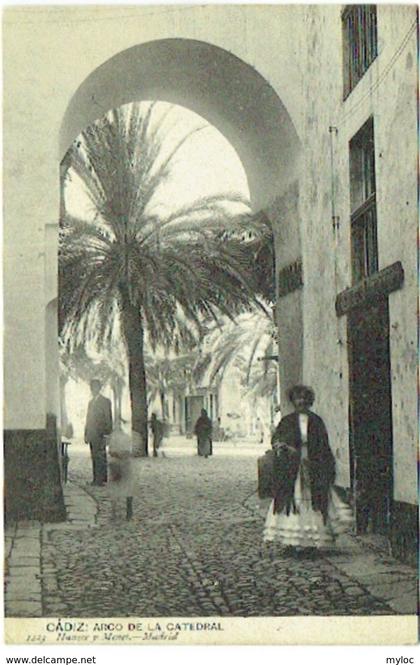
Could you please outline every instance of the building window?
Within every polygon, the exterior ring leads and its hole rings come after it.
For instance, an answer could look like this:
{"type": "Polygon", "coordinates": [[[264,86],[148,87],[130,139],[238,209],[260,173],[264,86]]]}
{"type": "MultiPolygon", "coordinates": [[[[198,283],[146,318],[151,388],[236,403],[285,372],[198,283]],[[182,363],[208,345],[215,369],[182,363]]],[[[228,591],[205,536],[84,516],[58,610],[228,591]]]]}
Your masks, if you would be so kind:
{"type": "Polygon", "coordinates": [[[377,18],[376,5],[348,5],[342,14],[343,34],[344,60],[344,99],[353,89],[377,56],[377,18]]]}
{"type": "Polygon", "coordinates": [[[351,237],[352,259],[353,282],[357,283],[362,279],[378,271],[378,254],[377,231],[375,165],[374,133],[373,118],[370,118],[350,141],[350,192],[351,214],[351,237]]]}

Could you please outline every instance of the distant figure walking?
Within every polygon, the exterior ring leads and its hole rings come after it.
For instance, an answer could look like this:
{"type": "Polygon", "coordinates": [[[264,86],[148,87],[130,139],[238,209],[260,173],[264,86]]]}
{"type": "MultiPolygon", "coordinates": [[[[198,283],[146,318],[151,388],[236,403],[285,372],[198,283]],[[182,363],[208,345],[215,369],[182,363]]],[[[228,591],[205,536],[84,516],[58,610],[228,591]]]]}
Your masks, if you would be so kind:
{"type": "Polygon", "coordinates": [[[158,450],[162,444],[164,432],[164,425],[162,421],[157,418],[156,413],[152,413],[150,421],[150,425],[152,433],[153,443],[153,456],[158,458],[158,450]]]}
{"type": "Polygon", "coordinates": [[[221,419],[219,416],[217,419],[216,430],[215,434],[213,431],[213,440],[221,442],[224,442],[225,438],[225,431],[221,424],[221,419]]]}
{"type": "Polygon", "coordinates": [[[321,418],[310,410],[315,398],[313,390],[307,386],[296,385],[289,392],[289,398],[295,409],[293,413],[282,418],[272,437],[272,446],[275,451],[273,501],[269,509],[265,524],[263,539],[268,542],[274,541],[297,552],[301,551],[313,554],[322,547],[330,547],[334,542],[336,535],[352,525],[352,514],[350,509],[339,497],[333,486],[335,478],[335,460],[329,444],[327,430],[321,418]]]}
{"type": "Polygon", "coordinates": [[[108,485],[112,508],[112,518],[116,519],[116,511],[117,505],[120,499],[125,499],[126,503],[126,519],[129,520],[133,517],[133,506],[134,478],[132,460],[132,442],[131,437],[122,430],[121,422],[119,422],[109,438],[109,446],[108,450],[109,458],[109,464],[108,485]]]}
{"type": "Polygon", "coordinates": [[[258,417],[257,417],[255,425],[255,429],[257,437],[257,439],[259,444],[263,444],[264,442],[264,429],[263,424],[260,418],[258,417]]]}
{"type": "Polygon", "coordinates": [[[110,400],[101,394],[101,382],[95,379],[90,382],[91,392],[93,396],[89,403],[87,413],[84,438],[86,443],[90,446],[93,470],[93,484],[100,486],[104,485],[107,480],[107,467],[106,444],[105,436],[110,434],[112,430],[112,410],[110,400]]]}
{"type": "Polygon", "coordinates": [[[64,429],[63,434],[61,441],[61,458],[63,479],[66,484],[68,480],[68,475],[69,457],[68,448],[72,443],[72,439],[74,435],[73,425],[69,422],[68,422],[64,429]]]}
{"type": "Polygon", "coordinates": [[[199,456],[203,456],[206,458],[212,454],[212,423],[207,414],[206,410],[202,408],[201,414],[195,424],[194,433],[197,437],[197,452],[199,456]]]}

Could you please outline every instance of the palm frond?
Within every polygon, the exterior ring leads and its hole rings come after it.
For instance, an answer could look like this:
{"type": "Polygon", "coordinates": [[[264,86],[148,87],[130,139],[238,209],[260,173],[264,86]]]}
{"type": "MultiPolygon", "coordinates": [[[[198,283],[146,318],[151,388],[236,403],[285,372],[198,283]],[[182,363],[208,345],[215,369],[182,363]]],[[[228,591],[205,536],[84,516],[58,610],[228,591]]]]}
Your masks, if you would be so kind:
{"type": "Polygon", "coordinates": [[[145,325],[148,350],[156,353],[159,348],[178,351],[198,347],[208,326],[213,326],[220,338],[229,330],[226,342],[215,343],[211,361],[206,354],[206,367],[212,377],[220,377],[231,362],[244,363],[248,352],[247,382],[253,381],[256,353],[265,342],[264,328],[269,322],[267,304],[261,296],[264,290],[259,281],[261,276],[254,268],[263,252],[272,247],[272,234],[267,220],[261,215],[252,215],[246,198],[234,192],[200,198],[192,204],[162,213],[153,204],[155,193],[170,176],[176,156],[186,143],[206,127],[198,126],[175,140],[166,140],[165,127],[171,116],[170,110],[158,117],[156,103],[131,105],[115,109],[86,129],[72,146],[68,157],[71,171],[83,183],[93,212],[92,219],[78,219],[66,213],[60,222],[59,275],[60,299],[60,329],[66,343],[73,347],[90,342],[101,348],[109,348],[126,302],[121,295],[128,293],[130,306],[136,307],[145,325]],[[254,316],[254,334],[260,330],[262,342],[258,343],[244,324],[254,316]],[[237,329],[232,322],[238,317],[237,329]]]}

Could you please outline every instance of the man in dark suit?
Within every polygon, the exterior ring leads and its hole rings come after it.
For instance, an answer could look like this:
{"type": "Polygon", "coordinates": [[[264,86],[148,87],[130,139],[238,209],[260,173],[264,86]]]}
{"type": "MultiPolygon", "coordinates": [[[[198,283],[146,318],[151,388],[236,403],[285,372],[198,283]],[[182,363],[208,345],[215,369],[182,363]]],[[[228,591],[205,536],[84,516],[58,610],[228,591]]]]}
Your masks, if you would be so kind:
{"type": "Polygon", "coordinates": [[[101,382],[95,379],[90,382],[90,387],[92,394],[92,398],[89,403],[86,420],[85,431],[85,443],[90,445],[93,469],[93,484],[101,486],[107,482],[107,461],[105,436],[112,432],[112,412],[110,400],[100,394],[101,386],[101,382]]]}

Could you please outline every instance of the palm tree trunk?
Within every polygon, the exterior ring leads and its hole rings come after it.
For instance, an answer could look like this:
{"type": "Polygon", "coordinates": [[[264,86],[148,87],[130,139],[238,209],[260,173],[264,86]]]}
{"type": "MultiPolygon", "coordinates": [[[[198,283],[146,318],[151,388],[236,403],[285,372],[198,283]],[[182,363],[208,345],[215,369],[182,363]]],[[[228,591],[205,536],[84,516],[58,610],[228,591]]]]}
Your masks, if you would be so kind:
{"type": "Polygon", "coordinates": [[[136,456],[148,456],[148,421],[147,392],[144,357],[144,332],[140,307],[132,304],[129,299],[128,294],[122,292],[122,331],[126,342],[129,367],[129,386],[132,416],[133,451],[136,456]]]}
{"type": "Polygon", "coordinates": [[[165,418],[165,394],[162,390],[160,393],[161,412],[162,420],[166,419],[165,418]]]}

